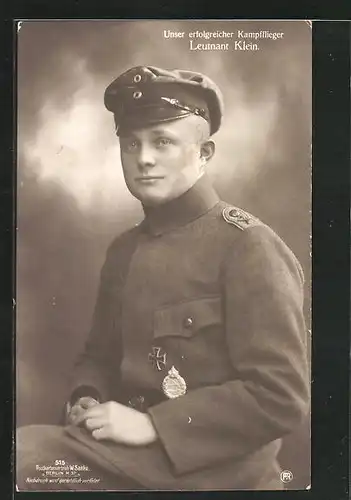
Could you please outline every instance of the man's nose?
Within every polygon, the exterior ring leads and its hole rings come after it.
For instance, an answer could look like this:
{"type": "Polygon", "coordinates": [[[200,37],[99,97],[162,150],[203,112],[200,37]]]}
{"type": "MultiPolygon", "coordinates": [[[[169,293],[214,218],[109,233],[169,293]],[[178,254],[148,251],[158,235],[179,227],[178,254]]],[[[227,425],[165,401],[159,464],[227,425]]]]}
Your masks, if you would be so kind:
{"type": "Polygon", "coordinates": [[[155,158],[153,150],[150,146],[146,145],[143,145],[140,149],[139,153],[138,162],[139,167],[142,168],[151,167],[155,165],[155,158]]]}

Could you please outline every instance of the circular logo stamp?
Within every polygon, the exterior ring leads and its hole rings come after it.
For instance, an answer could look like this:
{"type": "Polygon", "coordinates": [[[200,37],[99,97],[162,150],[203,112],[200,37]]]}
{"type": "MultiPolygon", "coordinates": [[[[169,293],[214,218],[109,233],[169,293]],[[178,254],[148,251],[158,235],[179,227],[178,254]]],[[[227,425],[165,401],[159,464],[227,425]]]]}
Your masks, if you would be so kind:
{"type": "Polygon", "coordinates": [[[281,481],[285,483],[291,482],[293,479],[293,473],[289,470],[283,470],[282,472],[281,470],[280,477],[281,481]]]}

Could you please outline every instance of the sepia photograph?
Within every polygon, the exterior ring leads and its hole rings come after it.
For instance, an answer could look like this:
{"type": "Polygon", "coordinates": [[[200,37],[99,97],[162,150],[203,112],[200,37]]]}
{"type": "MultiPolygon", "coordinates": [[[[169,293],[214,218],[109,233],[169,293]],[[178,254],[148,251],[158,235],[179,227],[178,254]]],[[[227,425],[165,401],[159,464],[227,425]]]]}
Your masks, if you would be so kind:
{"type": "Polygon", "coordinates": [[[26,20],[17,22],[17,173],[16,310],[15,353],[16,377],[15,462],[17,491],[122,491],[305,490],[311,488],[311,309],[312,75],[312,22],[303,20],[161,20],[26,20]]]}

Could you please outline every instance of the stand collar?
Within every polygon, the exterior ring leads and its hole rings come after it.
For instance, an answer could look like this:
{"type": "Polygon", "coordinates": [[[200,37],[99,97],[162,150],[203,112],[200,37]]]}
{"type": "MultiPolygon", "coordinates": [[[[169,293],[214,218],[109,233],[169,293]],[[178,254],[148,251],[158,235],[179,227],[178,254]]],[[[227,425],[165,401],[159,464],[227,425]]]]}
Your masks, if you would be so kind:
{"type": "Polygon", "coordinates": [[[219,200],[218,196],[211,183],[206,173],[187,191],[179,197],[156,207],[147,207],[143,206],[145,217],[143,224],[147,232],[157,236],[176,228],[177,227],[185,225],[203,215],[216,205],[219,200]]]}

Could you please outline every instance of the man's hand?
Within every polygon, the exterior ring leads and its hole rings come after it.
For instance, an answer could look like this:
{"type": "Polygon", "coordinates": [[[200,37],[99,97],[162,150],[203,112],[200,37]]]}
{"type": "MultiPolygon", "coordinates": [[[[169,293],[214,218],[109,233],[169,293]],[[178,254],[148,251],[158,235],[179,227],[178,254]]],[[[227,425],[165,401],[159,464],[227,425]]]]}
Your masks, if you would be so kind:
{"type": "Polygon", "coordinates": [[[87,409],[91,408],[99,404],[95,399],[89,396],[85,396],[78,399],[72,407],[67,402],[67,410],[66,423],[74,425],[79,425],[81,417],[83,416],[87,409]]]}
{"type": "Polygon", "coordinates": [[[75,426],[85,422],[85,427],[92,432],[92,437],[98,440],[111,440],[115,442],[135,446],[140,446],[149,444],[157,440],[157,435],[155,429],[149,416],[134,409],[113,401],[110,401],[105,403],[94,406],[84,411],[75,421],[75,426]]]}

